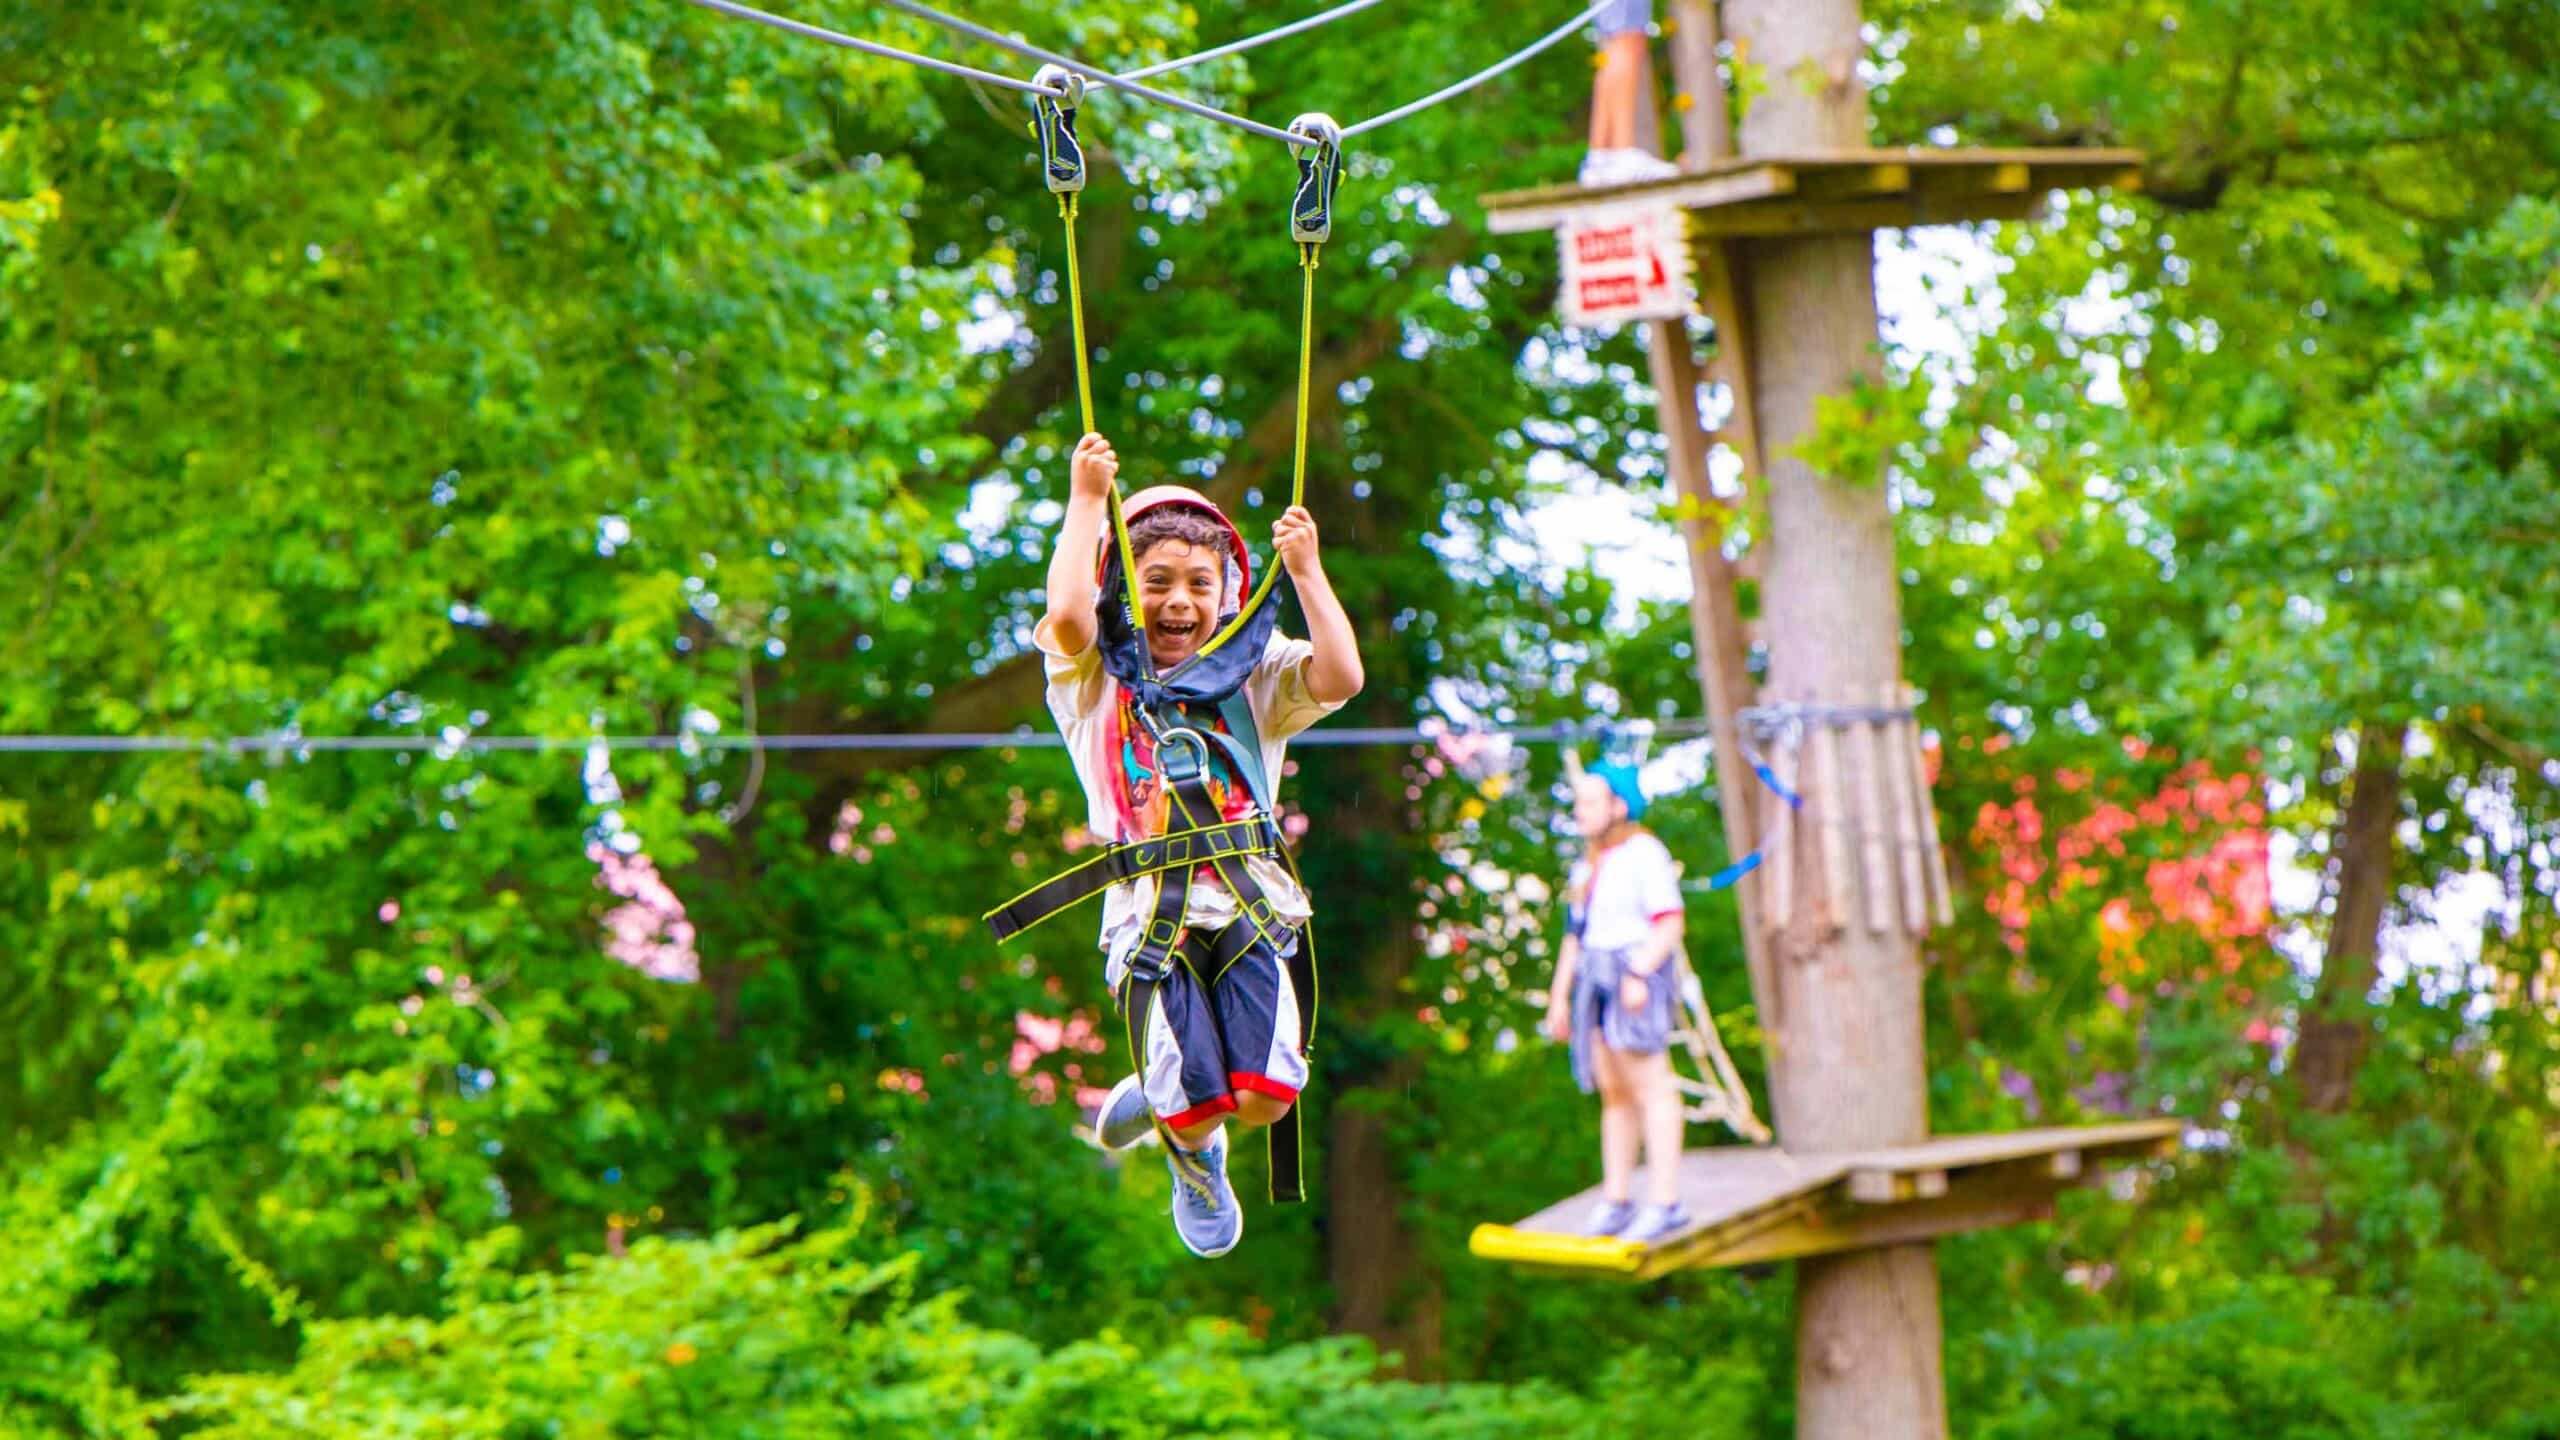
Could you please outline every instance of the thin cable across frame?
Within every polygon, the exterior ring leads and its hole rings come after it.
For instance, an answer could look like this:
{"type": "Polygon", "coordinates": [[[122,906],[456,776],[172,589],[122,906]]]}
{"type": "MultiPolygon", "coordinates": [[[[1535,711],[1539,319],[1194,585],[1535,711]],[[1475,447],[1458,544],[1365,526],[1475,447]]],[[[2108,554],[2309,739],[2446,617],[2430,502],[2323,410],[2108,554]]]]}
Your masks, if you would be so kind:
{"type": "Polygon", "coordinates": [[[1133,81],[1143,80],[1209,61],[1245,52],[1263,45],[1320,27],[1333,21],[1378,5],[1385,0],[1350,0],[1350,2],[1278,28],[1189,56],[1122,73],[1118,78],[1133,81]]]}
{"type": "MultiPolygon", "coordinates": [[[[341,752],[460,754],[464,752],[581,752],[598,746],[625,751],[945,751],[1060,747],[1064,742],[1058,734],[1025,730],[1016,732],[800,734],[725,734],[549,736],[489,734],[348,736],[287,733],[229,737],[154,735],[0,735],[0,754],[195,753],[242,755],[341,752]]],[[[1412,745],[1450,737],[1504,737],[1526,743],[1574,743],[1596,732],[1594,726],[1563,723],[1534,726],[1428,729],[1418,727],[1342,727],[1307,732],[1290,740],[1297,746],[1412,745]]],[[[1655,722],[1655,734],[1690,738],[1707,733],[1706,721],[1691,718],[1655,722]]]]}
{"type": "Polygon", "coordinates": [[[1616,0],[1598,0],[1582,13],[1499,63],[1432,94],[1344,129],[1342,135],[1346,139],[1373,131],[1449,100],[1509,71],[1584,28],[1616,0]]]}
{"type": "Polygon", "coordinates": [[[1056,91],[1021,79],[929,57],[847,35],[726,0],[687,0],[687,3],[839,47],[951,75],[1037,95],[1056,96],[1056,91]]]}
{"type": "MultiPolygon", "coordinates": [[[[1383,1],[1356,0],[1277,29],[1188,57],[1117,75],[1078,59],[1021,40],[913,0],[885,0],[890,7],[1017,55],[1073,70],[1096,84],[1296,148],[1304,139],[1284,130],[1140,83],[1141,79],[1250,49],[1316,27],[1383,1]]],[[[1057,91],[1013,77],[912,53],[794,20],[728,0],[686,0],[695,5],[844,48],[1030,94],[1062,98],[1057,91]]],[[[1596,0],[1585,11],[1500,62],[1418,100],[1343,129],[1344,140],[1368,133],[1448,101],[1512,70],[1583,28],[1615,0],[1596,0]]]]}
{"type": "Polygon", "coordinates": [[[1124,78],[1081,60],[1019,40],[913,0],[885,0],[889,7],[931,22],[957,33],[1043,63],[1059,65],[1084,75],[1092,83],[1108,87],[1265,138],[1274,139],[1294,147],[1305,143],[1304,139],[1283,130],[1124,78]]]}

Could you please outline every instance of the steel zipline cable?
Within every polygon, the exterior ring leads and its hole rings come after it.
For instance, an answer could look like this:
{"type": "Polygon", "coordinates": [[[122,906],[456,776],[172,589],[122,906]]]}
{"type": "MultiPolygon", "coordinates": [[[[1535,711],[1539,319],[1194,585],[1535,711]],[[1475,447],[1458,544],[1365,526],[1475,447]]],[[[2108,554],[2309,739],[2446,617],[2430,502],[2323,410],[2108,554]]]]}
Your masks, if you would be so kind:
{"type": "Polygon", "coordinates": [[[1125,72],[1118,78],[1135,81],[1145,79],[1247,51],[1263,45],[1320,27],[1333,21],[1375,6],[1384,0],[1350,0],[1350,2],[1290,24],[1241,40],[1192,55],[1125,72]]]}
{"type": "Polygon", "coordinates": [[[1028,58],[1060,66],[1083,75],[1092,83],[1114,89],[1253,134],[1292,145],[1304,143],[1288,131],[1242,117],[1116,75],[1078,59],[1019,40],[913,0],[885,0],[889,7],[931,22],[957,33],[1028,58]]]}
{"type": "MultiPolygon", "coordinates": [[[[1065,68],[1103,86],[1260,137],[1299,147],[1304,138],[1273,126],[1146,85],[1143,80],[1305,32],[1384,2],[1380,0],[1354,0],[1288,25],[1196,54],[1119,74],[1005,34],[914,0],[885,0],[891,8],[1022,57],[1065,68]]],[[[697,6],[866,54],[1030,94],[1061,98],[1060,92],[1043,85],[853,37],[728,0],[686,0],[697,6]]],[[[1598,0],[1575,17],[1492,66],[1418,100],[1343,129],[1344,139],[1372,132],[1464,94],[1512,70],[1589,24],[1613,0],[1598,0]]]]}
{"type": "MultiPolygon", "coordinates": [[[[306,735],[293,732],[227,737],[167,735],[0,735],[0,754],[94,754],[191,753],[236,755],[327,753],[424,753],[447,757],[466,752],[552,753],[603,748],[619,751],[960,751],[1061,747],[1059,734],[1026,730],[1007,732],[801,734],[723,734],[550,736],[464,733],[444,735],[306,735]]],[[[1524,743],[1574,743],[1600,732],[1599,724],[1560,723],[1490,727],[1343,727],[1310,731],[1292,738],[1295,746],[1425,745],[1441,738],[1500,737],[1524,743]]],[[[1705,721],[1692,718],[1654,722],[1653,734],[1671,738],[1691,738],[1708,733],[1705,721]]]]}
{"type": "Polygon", "coordinates": [[[1343,129],[1345,139],[1373,131],[1426,110],[1469,91],[1517,67],[1581,29],[1615,1],[1599,0],[1579,15],[1493,66],[1432,94],[1343,129]]]}
{"type": "Polygon", "coordinates": [[[929,57],[846,35],[727,0],[686,0],[696,6],[844,48],[946,74],[1037,95],[1055,95],[1053,90],[1021,79],[929,57]]]}

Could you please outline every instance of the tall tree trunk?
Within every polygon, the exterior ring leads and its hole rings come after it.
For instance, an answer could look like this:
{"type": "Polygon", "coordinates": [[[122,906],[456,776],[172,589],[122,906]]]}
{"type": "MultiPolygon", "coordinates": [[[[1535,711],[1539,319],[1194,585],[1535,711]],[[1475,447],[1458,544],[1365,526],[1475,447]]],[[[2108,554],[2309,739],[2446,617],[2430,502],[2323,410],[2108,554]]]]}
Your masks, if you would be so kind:
{"type": "MultiPolygon", "coordinates": [[[[1879,474],[1821,475],[1787,452],[1813,428],[1816,399],[1879,377],[1872,236],[1863,234],[1757,241],[1741,251],[1746,311],[1765,320],[1747,337],[1771,548],[1762,608],[1771,655],[1770,691],[1782,699],[1860,705],[1900,681],[1898,588],[1890,510],[1879,474]]],[[[1773,1039],[1773,1108],[1783,1145],[1798,1154],[1914,1143],[1927,1135],[1921,980],[1915,941],[1897,927],[1872,934],[1845,903],[1846,927],[1772,963],[1787,972],[1787,1000],[1773,1039]]],[[[1798,1261],[1798,1434],[1803,1440],[1932,1439],[1946,1435],[1935,1251],[1925,1243],[1798,1261]]],[[[1744,117],[1738,146],[1745,157],[1862,149],[1869,145],[1866,96],[1857,69],[1864,48],[1858,0],[1729,0],[1726,28],[1769,83],[1744,117]]]]}
{"type": "MultiPolygon", "coordinates": [[[[1311,1118],[1320,1117],[1323,1148],[1316,1160],[1325,1180],[1327,1274],[1335,1295],[1334,1328],[1369,1337],[1418,1378],[1437,1375],[1441,1357],[1440,1288],[1405,1220],[1404,1156],[1391,1135],[1397,1117],[1409,1112],[1421,1057],[1392,1053],[1367,1038],[1393,1006],[1412,1003],[1402,990],[1419,957],[1410,901],[1416,879],[1397,751],[1335,752],[1361,771],[1349,794],[1323,802],[1323,875],[1314,881],[1323,1000],[1317,1044],[1320,1070],[1311,1118]]],[[[1365,723],[1391,723],[1381,705],[1365,723]]],[[[1370,683],[1382,695],[1380,668],[1373,662],[1370,683]]]]}
{"type": "MultiPolygon", "coordinates": [[[[1424,1057],[1395,1051],[1374,1038],[1380,1021],[1415,1002],[1404,988],[1422,959],[1413,900],[1431,851],[1406,792],[1408,754],[1393,747],[1308,751],[1295,799],[1315,821],[1302,855],[1315,909],[1321,984],[1314,1082],[1306,1115],[1310,1173],[1322,1175],[1326,1274],[1334,1295],[1333,1328],[1367,1337],[1415,1377],[1436,1377],[1442,1364],[1442,1285],[1405,1218],[1407,1157],[1393,1132],[1413,1110],[1424,1057]]],[[[1430,664],[1415,636],[1393,629],[1394,598],[1375,589],[1374,573],[1348,563],[1329,569],[1345,608],[1359,626],[1366,679],[1363,693],[1329,724],[1406,725],[1430,664]]],[[[1413,546],[1434,522],[1431,497],[1384,490],[1354,503],[1349,467],[1313,458],[1308,506],[1324,519],[1327,554],[1382,555],[1413,546]]]]}
{"type": "Polygon", "coordinates": [[[2294,1069],[2306,1109],[2334,1114],[2347,1108],[2370,1035],[2368,999],[2377,978],[2378,945],[2386,905],[2392,895],[2406,730],[2403,724],[2370,722],[2360,727],[2347,807],[2336,829],[2332,916],[2319,979],[2302,1025],[2294,1069]]]}

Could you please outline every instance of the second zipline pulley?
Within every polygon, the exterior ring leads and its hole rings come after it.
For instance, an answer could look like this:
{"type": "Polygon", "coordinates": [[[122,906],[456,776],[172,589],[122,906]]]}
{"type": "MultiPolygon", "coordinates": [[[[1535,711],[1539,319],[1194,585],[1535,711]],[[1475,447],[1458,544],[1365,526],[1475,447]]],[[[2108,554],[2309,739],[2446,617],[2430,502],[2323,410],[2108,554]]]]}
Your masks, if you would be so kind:
{"type": "MultiPolygon", "coordinates": [[[[1133,1065],[1146,1066],[1145,1039],[1161,986],[1176,965],[1190,966],[1207,983],[1245,945],[1261,938],[1286,959],[1291,984],[1304,1001],[1299,1020],[1300,1053],[1311,1055],[1319,992],[1311,927],[1291,935],[1244,862],[1254,855],[1271,857],[1304,889],[1279,827],[1273,777],[1264,773],[1258,728],[1242,686],[1266,651],[1278,614],[1273,599],[1282,564],[1266,565],[1261,582],[1200,648],[1160,675],[1153,664],[1125,504],[1115,478],[1107,493],[1108,528],[1097,617],[1103,666],[1129,693],[1138,722],[1151,734],[1171,806],[1165,835],[1123,838],[1094,860],[1044,882],[987,914],[986,921],[1000,943],[1113,886],[1157,875],[1157,900],[1129,963],[1122,1002],[1133,1065]],[[1203,868],[1213,871],[1235,900],[1239,917],[1221,932],[1194,934],[1185,929],[1190,887],[1203,868]],[[1234,767],[1253,803],[1245,820],[1227,821],[1207,788],[1213,757],[1234,767]]],[[[1289,217],[1303,275],[1291,509],[1304,504],[1316,271],[1330,234],[1342,163],[1341,127],[1323,113],[1308,113],[1289,127],[1299,178],[1289,217]]],[[[1076,125],[1086,77],[1051,63],[1035,76],[1031,132],[1039,146],[1045,186],[1058,200],[1064,233],[1079,410],[1085,434],[1096,430],[1076,228],[1079,197],[1090,179],[1076,125]]],[[[1269,1128],[1271,1197],[1284,1203],[1303,1199],[1300,1123],[1294,1106],[1269,1128]]],[[[1237,533],[1239,577],[1250,577],[1249,558],[1237,533]]]]}

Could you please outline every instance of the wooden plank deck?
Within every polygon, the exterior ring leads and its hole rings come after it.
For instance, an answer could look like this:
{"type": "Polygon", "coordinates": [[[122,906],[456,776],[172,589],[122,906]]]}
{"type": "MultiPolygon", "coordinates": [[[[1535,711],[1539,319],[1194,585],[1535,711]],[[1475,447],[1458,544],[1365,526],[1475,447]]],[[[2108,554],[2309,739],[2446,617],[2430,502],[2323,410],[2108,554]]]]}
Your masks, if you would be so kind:
{"type": "Polygon", "coordinates": [[[2168,1153],[2177,1147],[2184,1121],[2156,1119],[2092,1126],[1939,1137],[1906,1147],[1799,1157],[1769,1147],[1729,1147],[1688,1151],[1683,1155],[1678,1190],[1693,1220],[1687,1229],[1649,1246],[1584,1234],[1602,1198],[1595,1186],[1511,1225],[1482,1225],[1471,1236],[1470,1249],[1479,1257],[1546,1270],[1640,1281],[1683,1268],[1750,1264],[1909,1241],[2049,1217],[2057,1190],[2095,1180],[2099,1165],[2168,1153]]]}
{"type": "Polygon", "coordinates": [[[2053,190],[2089,188],[2140,189],[2145,158],[2140,151],[2078,148],[2008,149],[1908,148],[1741,157],[1660,179],[1597,187],[1569,184],[1495,193],[1481,198],[1495,234],[1551,230],[1568,219],[1623,206],[1671,203],[1689,211],[1695,231],[1708,237],[1829,233],[2032,216],[2053,190]]]}

